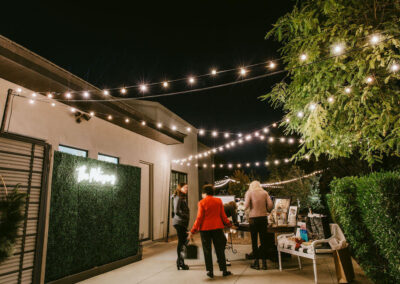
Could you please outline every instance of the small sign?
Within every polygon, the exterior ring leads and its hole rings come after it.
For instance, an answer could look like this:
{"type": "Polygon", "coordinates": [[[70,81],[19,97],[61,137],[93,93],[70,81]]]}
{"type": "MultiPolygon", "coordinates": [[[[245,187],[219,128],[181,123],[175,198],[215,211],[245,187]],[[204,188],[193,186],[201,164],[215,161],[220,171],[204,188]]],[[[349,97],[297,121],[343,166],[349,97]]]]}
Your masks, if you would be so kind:
{"type": "Polygon", "coordinates": [[[77,179],[78,183],[86,181],[86,182],[91,183],[99,183],[104,184],[102,185],[109,184],[114,185],[116,182],[116,176],[114,175],[108,174],[104,174],[101,168],[99,167],[92,168],[88,169],[85,165],[77,168],[78,175],[77,179]]]}

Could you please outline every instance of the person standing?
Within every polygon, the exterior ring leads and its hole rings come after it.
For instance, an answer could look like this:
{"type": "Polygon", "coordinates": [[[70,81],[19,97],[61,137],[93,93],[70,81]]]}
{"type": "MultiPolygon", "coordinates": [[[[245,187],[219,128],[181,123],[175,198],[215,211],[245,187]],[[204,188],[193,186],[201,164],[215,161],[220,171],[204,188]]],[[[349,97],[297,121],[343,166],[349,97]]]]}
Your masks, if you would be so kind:
{"type": "Polygon", "coordinates": [[[172,223],[177,232],[178,239],[177,252],[177,269],[188,270],[189,266],[185,264],[182,255],[182,251],[184,247],[187,242],[187,229],[189,222],[189,218],[190,214],[187,200],[188,186],[186,183],[180,183],[174,193],[173,198],[173,216],[172,223]]]}
{"type": "Polygon", "coordinates": [[[213,272],[212,249],[212,242],[215,249],[220,270],[223,272],[223,276],[227,276],[233,274],[229,271],[227,271],[226,264],[225,251],[226,239],[223,230],[225,226],[231,227],[231,224],[224,211],[224,207],[221,199],[213,197],[214,191],[214,187],[211,185],[204,185],[202,191],[203,199],[198,204],[198,212],[196,220],[187,238],[191,239],[193,234],[200,231],[201,238],[207,273],[208,277],[213,278],[214,276],[213,272]]]}
{"type": "Polygon", "coordinates": [[[262,269],[265,270],[267,269],[266,259],[267,257],[267,250],[268,246],[267,241],[267,229],[268,223],[267,216],[267,212],[272,210],[273,204],[269,195],[268,192],[263,189],[259,181],[251,182],[248,190],[245,196],[245,208],[249,209],[249,221],[252,243],[252,248],[255,261],[251,266],[251,268],[259,270],[260,269],[259,260],[262,259],[262,269]],[[258,235],[260,239],[261,247],[258,247],[258,235]]]}

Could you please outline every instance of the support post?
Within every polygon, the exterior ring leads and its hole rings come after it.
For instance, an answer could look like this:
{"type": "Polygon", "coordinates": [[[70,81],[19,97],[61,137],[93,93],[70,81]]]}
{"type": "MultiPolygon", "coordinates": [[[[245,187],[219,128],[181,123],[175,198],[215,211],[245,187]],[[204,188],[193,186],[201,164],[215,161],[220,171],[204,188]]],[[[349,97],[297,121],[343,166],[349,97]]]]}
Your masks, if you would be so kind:
{"type": "Polygon", "coordinates": [[[3,114],[2,121],[0,128],[0,133],[5,133],[5,129],[7,121],[8,113],[9,111],[11,98],[13,91],[12,89],[8,89],[6,101],[3,114]]]}

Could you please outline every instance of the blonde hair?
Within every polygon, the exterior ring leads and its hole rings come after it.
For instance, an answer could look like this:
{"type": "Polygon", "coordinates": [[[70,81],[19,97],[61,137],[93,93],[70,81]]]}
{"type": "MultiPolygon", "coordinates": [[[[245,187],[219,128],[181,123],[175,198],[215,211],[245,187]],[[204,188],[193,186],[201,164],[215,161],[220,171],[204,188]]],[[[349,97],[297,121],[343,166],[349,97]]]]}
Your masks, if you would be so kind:
{"type": "Polygon", "coordinates": [[[263,190],[259,181],[255,181],[251,182],[248,190],[249,191],[263,190]]]}

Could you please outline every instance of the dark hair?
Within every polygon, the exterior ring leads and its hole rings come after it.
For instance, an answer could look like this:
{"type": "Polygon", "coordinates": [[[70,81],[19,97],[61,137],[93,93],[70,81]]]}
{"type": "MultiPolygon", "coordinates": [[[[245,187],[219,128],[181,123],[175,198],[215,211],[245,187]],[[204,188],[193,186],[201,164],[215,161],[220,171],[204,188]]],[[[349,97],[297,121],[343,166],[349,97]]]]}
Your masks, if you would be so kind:
{"type": "Polygon", "coordinates": [[[188,184],[186,183],[179,183],[177,187],[174,192],[175,195],[182,197],[182,196],[186,196],[186,194],[185,194],[181,191],[181,187],[182,188],[186,185],[188,184]]]}
{"type": "Polygon", "coordinates": [[[208,185],[204,185],[202,189],[202,193],[205,194],[210,195],[210,196],[214,195],[214,186],[210,184],[206,184],[208,185]]]}

